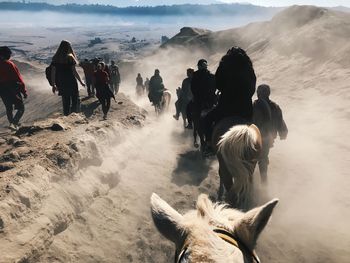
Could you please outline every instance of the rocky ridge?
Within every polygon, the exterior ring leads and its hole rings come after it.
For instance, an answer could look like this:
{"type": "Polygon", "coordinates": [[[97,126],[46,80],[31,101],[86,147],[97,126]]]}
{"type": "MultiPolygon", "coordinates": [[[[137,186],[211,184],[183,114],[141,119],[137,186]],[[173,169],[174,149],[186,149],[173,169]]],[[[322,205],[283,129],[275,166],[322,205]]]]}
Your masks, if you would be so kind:
{"type": "Polygon", "coordinates": [[[96,197],[107,194],[109,190],[117,185],[119,178],[110,174],[84,175],[80,170],[85,167],[101,165],[102,159],[101,155],[105,150],[107,145],[115,144],[121,141],[130,128],[142,126],[145,119],[145,112],[132,103],[123,95],[117,96],[118,103],[113,103],[109,121],[98,121],[99,110],[95,110],[89,118],[84,115],[95,103],[91,100],[85,101],[83,105],[84,112],[66,117],[53,117],[42,121],[38,121],[31,125],[21,127],[15,134],[8,134],[0,140],[1,151],[0,166],[0,239],[1,256],[0,262],[34,262],[49,247],[55,236],[63,231],[75,220],[79,219],[79,214],[89,207],[96,197]]]}

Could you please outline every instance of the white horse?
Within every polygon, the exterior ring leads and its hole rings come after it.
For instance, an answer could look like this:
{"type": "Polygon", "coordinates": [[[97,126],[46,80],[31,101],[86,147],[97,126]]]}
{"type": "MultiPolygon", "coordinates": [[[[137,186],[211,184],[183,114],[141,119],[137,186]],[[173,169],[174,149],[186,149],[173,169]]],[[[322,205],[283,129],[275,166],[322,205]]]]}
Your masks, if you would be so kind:
{"type": "Polygon", "coordinates": [[[222,204],[213,204],[205,194],[200,195],[197,202],[197,209],[188,212],[183,216],[175,210],[157,195],[153,194],[151,198],[151,211],[154,223],[161,234],[176,245],[175,263],[225,263],[229,262],[236,263],[259,263],[260,261],[255,252],[256,243],[260,234],[265,227],[278,201],[277,198],[260,207],[256,208],[244,213],[237,210],[228,208],[222,204]]]}
{"type": "Polygon", "coordinates": [[[249,205],[251,195],[253,175],[256,164],[259,157],[262,146],[262,141],[259,129],[254,125],[238,124],[236,119],[226,118],[221,121],[215,126],[212,138],[212,140],[219,163],[220,187],[218,193],[218,199],[221,200],[225,189],[227,192],[226,199],[233,207],[240,208],[247,208],[249,205]]]}
{"type": "Polygon", "coordinates": [[[160,101],[159,100],[159,104],[156,104],[155,107],[155,111],[158,116],[164,112],[168,111],[171,100],[171,93],[168,89],[164,90],[160,101]]]}

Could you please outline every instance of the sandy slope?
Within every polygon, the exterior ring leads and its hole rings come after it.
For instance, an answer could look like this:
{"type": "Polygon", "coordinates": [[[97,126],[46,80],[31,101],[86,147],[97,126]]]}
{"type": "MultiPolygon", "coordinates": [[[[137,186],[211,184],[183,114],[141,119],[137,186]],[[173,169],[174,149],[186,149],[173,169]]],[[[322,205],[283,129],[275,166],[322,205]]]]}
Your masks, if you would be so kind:
{"type": "MultiPolygon", "coordinates": [[[[209,61],[210,69],[214,71],[224,51],[233,44],[239,44],[246,48],[253,60],[259,83],[269,83],[272,88],[272,99],[277,101],[282,107],[290,132],[287,142],[276,141],[270,156],[269,185],[257,191],[258,202],[262,202],[273,197],[279,197],[281,201],[272,220],[258,242],[258,253],[263,262],[331,262],[344,263],[350,260],[349,194],[350,184],[348,177],[350,147],[346,137],[349,126],[349,46],[350,27],[348,14],[311,7],[293,7],[284,11],[268,22],[251,24],[242,28],[210,33],[196,30],[186,38],[180,35],[188,44],[188,48],[178,47],[165,49],[137,63],[125,80],[126,92],[133,93],[135,71],[151,73],[155,67],[160,68],[167,87],[174,90],[183,78],[186,67],[194,66],[197,59],[205,55],[209,61]],[[196,43],[210,47],[204,51],[195,50],[196,43]]],[[[162,238],[154,228],[149,213],[149,195],[155,191],[181,212],[193,208],[198,193],[203,192],[215,198],[218,180],[216,160],[203,161],[191,146],[190,134],[184,133],[180,125],[167,115],[160,119],[154,119],[152,110],[145,99],[136,102],[150,112],[144,128],[126,131],[118,128],[118,122],[107,125],[92,119],[89,124],[80,125],[72,124],[75,120],[65,120],[73,129],[62,134],[64,144],[52,149],[56,141],[49,137],[48,151],[34,155],[32,161],[38,163],[36,156],[40,156],[40,167],[50,164],[46,170],[35,166],[21,173],[7,172],[0,179],[2,187],[1,215],[3,226],[0,235],[0,255],[6,254],[8,258],[0,258],[0,262],[11,262],[15,259],[26,259],[31,262],[170,262],[174,253],[172,244],[162,238]],[[52,163],[59,153],[71,155],[75,161],[60,170],[59,163],[52,163]],[[78,157],[70,145],[71,136],[78,137],[78,157]]],[[[120,111],[125,113],[137,111],[119,106],[116,117],[120,111]]],[[[29,145],[40,140],[28,137],[29,145]]],[[[52,132],[45,132],[38,138],[44,138],[52,132]]],[[[256,181],[259,186],[259,179],[256,173],[256,181]]]]}

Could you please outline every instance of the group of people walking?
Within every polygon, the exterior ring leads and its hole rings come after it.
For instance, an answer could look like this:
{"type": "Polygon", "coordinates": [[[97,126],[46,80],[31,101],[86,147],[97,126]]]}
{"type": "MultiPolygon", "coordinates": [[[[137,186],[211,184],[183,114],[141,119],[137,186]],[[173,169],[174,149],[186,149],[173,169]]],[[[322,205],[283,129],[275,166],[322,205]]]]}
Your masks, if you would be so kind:
{"type": "Polygon", "coordinates": [[[62,98],[64,115],[66,116],[73,112],[77,112],[79,97],[78,85],[77,80],[83,87],[87,87],[88,96],[91,97],[96,96],[101,104],[103,113],[103,119],[107,119],[107,114],[110,108],[111,98],[115,98],[115,94],[119,91],[120,78],[119,69],[113,60],[109,67],[100,59],[96,58],[91,60],[86,59],[81,63],[79,65],[77,57],[74,52],[70,43],[64,40],[59,46],[52,60],[50,67],[52,67],[50,85],[51,83],[54,94],[57,91],[62,98]],[[85,77],[86,84],[83,82],[76,69],[77,64],[83,68],[85,77]]]}
{"type": "MultiPolygon", "coordinates": [[[[66,116],[71,113],[79,111],[79,98],[78,81],[83,87],[87,87],[88,96],[92,97],[96,96],[102,106],[103,118],[107,119],[107,114],[110,108],[111,100],[118,92],[121,79],[118,67],[113,60],[110,66],[106,65],[101,59],[96,58],[91,60],[85,59],[83,62],[79,63],[76,55],[71,45],[68,41],[63,40],[60,44],[52,59],[50,66],[46,70],[46,76],[52,88],[52,92],[57,94],[62,97],[63,113],[66,116]],[[85,83],[81,78],[76,69],[77,64],[83,68],[85,77],[85,83]]],[[[6,46],[0,46],[0,96],[5,106],[10,130],[17,130],[20,125],[20,120],[24,112],[24,106],[23,99],[27,98],[27,91],[22,77],[16,65],[10,60],[12,53],[10,48],[6,46]],[[17,110],[16,115],[12,113],[17,110]]]]}
{"type": "Polygon", "coordinates": [[[95,72],[97,71],[99,63],[100,65],[101,63],[103,67],[103,71],[105,71],[108,75],[109,80],[108,85],[109,83],[110,88],[115,95],[118,93],[121,80],[121,76],[120,75],[118,66],[116,65],[114,60],[112,60],[110,65],[108,65],[104,63],[102,58],[95,58],[90,60],[88,59],[84,59],[79,65],[83,68],[86,82],[87,90],[89,96],[94,96],[95,94],[95,84],[96,86],[95,80],[96,80],[95,76],[95,72]]]}
{"type": "Polygon", "coordinates": [[[257,125],[261,132],[263,139],[263,146],[262,153],[259,160],[259,166],[262,180],[265,181],[267,176],[267,167],[269,162],[268,158],[269,150],[273,145],[274,140],[278,134],[282,140],[286,138],[288,133],[287,127],[283,119],[282,111],[278,104],[270,100],[270,87],[264,83],[257,88],[257,93],[258,99],[253,102],[252,98],[256,90],[256,77],[252,63],[249,57],[244,50],[238,47],[233,47],[223,56],[214,76],[208,69],[208,62],[204,59],[200,59],[197,64],[198,70],[194,72],[192,68],[187,70],[187,76],[184,80],[181,87],[177,91],[178,99],[175,103],[176,113],[173,117],[178,121],[180,113],[186,116],[188,125],[185,127],[191,129],[196,125],[201,138],[201,149],[205,157],[213,154],[213,145],[211,145],[211,140],[214,127],[222,120],[226,118],[234,118],[237,124],[246,124],[253,123],[257,125]]]}

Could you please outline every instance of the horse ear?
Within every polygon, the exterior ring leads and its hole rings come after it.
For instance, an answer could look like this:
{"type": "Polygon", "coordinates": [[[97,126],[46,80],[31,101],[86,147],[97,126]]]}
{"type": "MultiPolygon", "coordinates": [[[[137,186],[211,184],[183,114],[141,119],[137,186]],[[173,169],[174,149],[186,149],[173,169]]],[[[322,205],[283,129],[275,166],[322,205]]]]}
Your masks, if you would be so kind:
{"type": "Polygon", "coordinates": [[[234,226],[235,231],[239,237],[250,249],[254,249],[256,245],[256,242],[260,234],[263,230],[267,224],[272,214],[273,210],[277,204],[279,200],[275,199],[262,206],[251,210],[244,214],[242,218],[236,222],[235,227],[234,226]]]}
{"type": "Polygon", "coordinates": [[[167,203],[156,194],[154,192],[151,197],[151,211],[153,220],[158,230],[162,235],[176,244],[178,244],[183,238],[184,233],[184,229],[182,225],[183,216],[180,214],[167,203]]]}
{"type": "Polygon", "coordinates": [[[197,207],[198,215],[202,217],[204,217],[212,215],[214,210],[213,205],[213,204],[210,200],[207,195],[203,194],[201,194],[198,198],[197,203],[197,207]]]}

